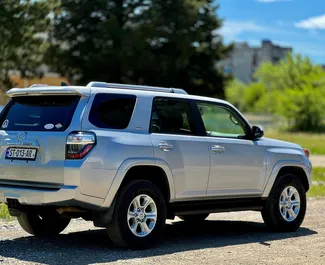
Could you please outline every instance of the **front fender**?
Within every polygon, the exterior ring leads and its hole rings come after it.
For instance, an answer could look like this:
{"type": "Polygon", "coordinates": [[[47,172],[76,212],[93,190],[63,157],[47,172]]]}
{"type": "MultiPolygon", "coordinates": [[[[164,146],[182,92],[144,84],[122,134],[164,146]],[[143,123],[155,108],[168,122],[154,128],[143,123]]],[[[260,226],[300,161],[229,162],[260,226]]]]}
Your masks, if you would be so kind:
{"type": "Polygon", "coordinates": [[[262,197],[266,198],[267,197],[268,197],[271,190],[281,168],[290,166],[295,167],[299,167],[303,169],[308,179],[309,184],[311,187],[311,171],[312,167],[310,162],[306,163],[308,161],[302,160],[280,160],[275,163],[272,169],[267,182],[264,189],[262,197]]]}
{"type": "Polygon", "coordinates": [[[111,205],[122,183],[125,176],[130,169],[136,166],[157,166],[163,169],[167,177],[168,182],[170,191],[170,201],[174,201],[175,197],[174,179],[173,178],[172,172],[166,161],[160,159],[156,159],[152,157],[148,157],[144,158],[129,158],[123,161],[118,170],[114,178],[111,186],[107,194],[102,207],[105,208],[109,208],[111,205]]]}

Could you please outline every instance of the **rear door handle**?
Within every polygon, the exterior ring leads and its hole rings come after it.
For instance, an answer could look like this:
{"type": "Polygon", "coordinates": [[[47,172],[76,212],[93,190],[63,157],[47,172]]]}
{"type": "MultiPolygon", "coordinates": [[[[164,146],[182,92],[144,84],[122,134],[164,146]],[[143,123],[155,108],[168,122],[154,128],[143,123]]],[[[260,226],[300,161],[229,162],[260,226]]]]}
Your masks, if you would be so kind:
{"type": "Polygon", "coordinates": [[[212,145],[211,148],[211,152],[216,153],[221,153],[225,152],[225,148],[223,146],[217,145],[212,145]]]}
{"type": "Polygon", "coordinates": [[[159,143],[158,145],[159,149],[166,152],[171,150],[175,147],[171,144],[165,143],[159,143]]]}

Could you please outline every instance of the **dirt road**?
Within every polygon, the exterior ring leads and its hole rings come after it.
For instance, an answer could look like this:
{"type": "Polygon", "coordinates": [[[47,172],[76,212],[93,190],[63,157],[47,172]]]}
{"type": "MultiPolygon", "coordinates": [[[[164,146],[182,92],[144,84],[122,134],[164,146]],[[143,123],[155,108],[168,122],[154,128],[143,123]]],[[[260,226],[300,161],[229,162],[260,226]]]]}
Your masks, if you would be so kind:
{"type": "Polygon", "coordinates": [[[312,163],[313,167],[325,167],[325,155],[312,155],[310,158],[310,159],[312,163]]]}
{"type": "Polygon", "coordinates": [[[232,264],[311,264],[320,265],[325,264],[325,200],[310,200],[308,204],[308,209],[305,221],[302,227],[296,233],[272,233],[268,232],[261,220],[260,214],[256,212],[242,212],[210,215],[209,219],[198,226],[190,226],[179,220],[168,222],[164,242],[156,248],[142,251],[121,250],[114,247],[109,241],[105,229],[95,229],[91,223],[78,220],[73,221],[63,234],[51,239],[38,239],[31,237],[21,230],[16,222],[6,223],[0,221],[0,265],[5,264],[75,264],[139,264],[143,265],[150,264],[197,264],[201,265],[232,264]]]}

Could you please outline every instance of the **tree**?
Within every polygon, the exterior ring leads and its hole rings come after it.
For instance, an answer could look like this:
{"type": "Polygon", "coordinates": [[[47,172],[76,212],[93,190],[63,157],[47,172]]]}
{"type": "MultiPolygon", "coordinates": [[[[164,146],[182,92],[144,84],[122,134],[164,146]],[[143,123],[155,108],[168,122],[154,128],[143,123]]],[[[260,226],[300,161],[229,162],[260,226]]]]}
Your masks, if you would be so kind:
{"type": "MultiPolygon", "coordinates": [[[[255,75],[257,82],[241,87],[241,94],[239,97],[239,102],[236,102],[244,111],[269,112],[284,118],[290,129],[298,131],[316,131],[322,129],[324,123],[323,114],[325,106],[325,72],[321,66],[313,64],[308,57],[304,57],[300,55],[295,55],[289,54],[286,59],[275,65],[271,63],[263,63],[256,72],[255,75]]],[[[229,86],[226,90],[229,99],[233,98],[236,91],[236,86],[229,86]]]]}
{"type": "Polygon", "coordinates": [[[191,93],[207,95],[223,95],[223,89],[227,78],[215,69],[215,63],[224,57],[232,46],[224,46],[221,37],[216,33],[222,22],[217,18],[216,13],[218,6],[214,5],[212,0],[147,0],[143,1],[133,0],[96,0],[90,1],[62,0],[53,20],[53,30],[51,34],[52,46],[49,52],[50,63],[55,66],[57,70],[76,82],[84,84],[92,80],[153,85],[184,88],[191,93]]]}
{"type": "Polygon", "coordinates": [[[42,64],[43,60],[44,50],[46,47],[45,33],[49,24],[49,21],[47,17],[50,9],[49,1],[15,0],[0,0],[0,83],[0,87],[5,90],[13,86],[9,76],[9,70],[19,70],[23,78],[33,77],[36,73],[36,69],[42,64]]]}

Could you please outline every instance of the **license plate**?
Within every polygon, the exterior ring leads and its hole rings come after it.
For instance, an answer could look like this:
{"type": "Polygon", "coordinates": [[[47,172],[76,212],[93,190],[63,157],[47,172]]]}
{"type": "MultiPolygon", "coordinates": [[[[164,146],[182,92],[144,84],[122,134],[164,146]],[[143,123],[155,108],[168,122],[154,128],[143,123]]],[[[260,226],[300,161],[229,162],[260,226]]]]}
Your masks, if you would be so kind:
{"type": "Polygon", "coordinates": [[[20,148],[7,148],[6,153],[6,159],[13,159],[30,160],[35,160],[37,151],[36,149],[20,148]]]}

